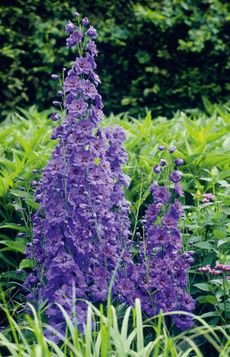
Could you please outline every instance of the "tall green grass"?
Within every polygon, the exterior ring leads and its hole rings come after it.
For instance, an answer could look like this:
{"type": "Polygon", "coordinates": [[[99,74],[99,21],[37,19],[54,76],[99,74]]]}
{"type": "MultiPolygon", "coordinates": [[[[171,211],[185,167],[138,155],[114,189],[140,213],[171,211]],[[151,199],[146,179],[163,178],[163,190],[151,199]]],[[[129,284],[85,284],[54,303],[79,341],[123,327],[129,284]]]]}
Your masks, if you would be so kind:
{"type": "Polygon", "coordinates": [[[22,322],[16,322],[17,310],[15,312],[14,317],[10,315],[6,302],[1,307],[9,323],[10,327],[0,333],[0,346],[3,356],[22,357],[36,357],[40,356],[49,357],[53,356],[100,357],[157,357],[216,356],[225,357],[229,355],[230,351],[230,326],[214,327],[210,327],[205,321],[198,317],[193,315],[195,323],[194,327],[190,330],[173,335],[167,328],[165,322],[167,315],[179,313],[160,314],[151,319],[144,320],[142,314],[141,307],[139,299],[136,299],[134,308],[129,307],[123,310],[122,318],[113,305],[109,305],[106,315],[103,311],[103,308],[99,309],[88,302],[87,319],[82,332],[75,326],[64,309],[60,305],[59,307],[63,314],[66,324],[66,331],[65,335],[60,334],[56,329],[42,322],[39,316],[32,305],[28,305],[32,314],[26,316],[22,322]],[[55,343],[53,339],[46,337],[44,330],[48,331],[58,338],[59,342],[55,343]],[[202,349],[204,341],[209,350],[203,351],[202,349]]]}

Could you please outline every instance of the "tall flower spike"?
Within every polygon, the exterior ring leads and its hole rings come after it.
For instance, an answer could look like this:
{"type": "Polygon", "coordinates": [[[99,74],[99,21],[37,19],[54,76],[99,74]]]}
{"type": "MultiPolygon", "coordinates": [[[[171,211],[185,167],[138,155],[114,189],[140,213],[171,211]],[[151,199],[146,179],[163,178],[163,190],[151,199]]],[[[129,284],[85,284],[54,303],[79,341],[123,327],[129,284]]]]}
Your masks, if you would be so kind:
{"type": "MultiPolygon", "coordinates": [[[[54,130],[51,138],[60,139],[45,170],[35,194],[36,200],[40,205],[38,212],[33,216],[33,244],[28,249],[28,256],[33,256],[37,267],[29,277],[25,285],[31,289],[29,297],[39,303],[45,300],[49,305],[46,311],[50,323],[56,324],[64,332],[64,324],[62,315],[55,303],[61,304],[69,314],[77,315],[78,324],[83,323],[85,319],[86,305],[82,302],[78,302],[73,312],[73,294],[76,298],[87,299],[94,303],[106,301],[110,281],[114,270],[126,246],[126,241],[129,235],[129,205],[124,196],[123,186],[128,186],[130,180],[121,170],[121,165],[127,161],[127,155],[121,145],[125,138],[122,128],[100,130],[99,125],[103,117],[103,104],[97,89],[99,78],[95,72],[97,51],[96,45],[92,38],[96,38],[96,30],[92,27],[87,28],[84,18],[84,26],[77,26],[69,21],[65,29],[70,35],[67,39],[67,47],[78,46],[79,55],[72,67],[68,72],[63,85],[64,99],[63,106],[66,110],[66,117],[63,123],[54,130]]],[[[56,120],[57,112],[52,116],[56,120]]]]}
{"type": "MultiPolygon", "coordinates": [[[[140,243],[139,252],[139,256],[135,258],[135,263],[128,264],[126,268],[126,275],[118,287],[118,293],[123,301],[133,304],[136,297],[141,299],[143,311],[150,317],[156,314],[161,310],[165,312],[176,311],[183,311],[190,312],[194,310],[194,302],[190,295],[186,292],[188,270],[193,260],[192,256],[193,252],[181,253],[182,244],[178,222],[183,212],[182,207],[176,196],[179,196],[175,189],[171,190],[154,182],[150,188],[153,198],[153,203],[150,204],[146,212],[146,238],[140,243]]],[[[178,328],[185,329],[192,325],[192,319],[184,315],[173,315],[172,318],[178,328]]],[[[180,196],[182,190],[180,187],[180,196]]]]}

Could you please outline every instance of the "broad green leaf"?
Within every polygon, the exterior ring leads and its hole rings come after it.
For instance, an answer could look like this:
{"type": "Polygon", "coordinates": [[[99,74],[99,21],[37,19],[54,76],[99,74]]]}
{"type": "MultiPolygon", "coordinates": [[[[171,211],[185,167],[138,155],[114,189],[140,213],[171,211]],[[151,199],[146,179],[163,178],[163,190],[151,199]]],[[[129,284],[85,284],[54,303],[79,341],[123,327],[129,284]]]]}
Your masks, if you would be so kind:
{"type": "Polygon", "coordinates": [[[195,287],[202,291],[206,291],[207,292],[211,290],[209,284],[205,283],[197,283],[192,285],[194,286],[192,287],[195,287]]]}

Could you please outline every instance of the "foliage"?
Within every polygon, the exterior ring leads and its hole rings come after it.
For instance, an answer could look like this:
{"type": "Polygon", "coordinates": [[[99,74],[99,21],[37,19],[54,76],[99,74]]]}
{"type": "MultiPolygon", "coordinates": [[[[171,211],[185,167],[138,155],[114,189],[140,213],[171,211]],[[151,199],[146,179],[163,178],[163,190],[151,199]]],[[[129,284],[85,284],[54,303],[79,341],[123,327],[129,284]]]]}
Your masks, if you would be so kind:
{"type": "MultiPolygon", "coordinates": [[[[0,166],[0,268],[0,277],[1,283],[4,287],[8,287],[8,292],[11,297],[15,295],[20,296],[20,286],[16,284],[11,284],[10,281],[15,281],[19,283],[25,279],[25,274],[17,275],[15,271],[18,267],[23,255],[26,241],[30,240],[31,230],[31,224],[30,220],[32,213],[37,209],[37,205],[34,201],[31,181],[36,179],[39,174],[39,170],[44,167],[50,155],[55,142],[50,139],[51,128],[53,127],[53,122],[47,118],[48,112],[39,113],[35,107],[31,107],[28,111],[23,110],[8,116],[5,121],[1,123],[1,131],[0,136],[1,140],[0,149],[1,153],[0,166]]],[[[25,267],[26,261],[24,261],[21,270],[25,267]]]]}
{"type": "MultiPolygon", "coordinates": [[[[230,109],[227,105],[223,106],[216,105],[209,107],[208,113],[197,110],[181,112],[178,111],[173,118],[169,120],[164,117],[160,117],[153,120],[150,111],[143,120],[134,118],[123,114],[116,116],[112,115],[105,120],[106,125],[114,125],[118,124],[126,130],[127,136],[127,140],[125,146],[129,154],[129,162],[125,169],[126,173],[132,178],[129,190],[127,193],[130,201],[134,203],[133,209],[145,200],[146,196],[137,198],[140,192],[140,186],[144,192],[156,176],[152,169],[159,161],[162,155],[158,149],[159,145],[164,145],[168,147],[175,145],[177,149],[172,155],[175,159],[179,156],[183,159],[185,163],[183,167],[185,185],[184,189],[188,192],[194,192],[195,187],[200,187],[201,183],[205,184],[206,180],[201,178],[207,174],[207,170],[215,167],[221,171],[213,169],[212,174],[207,181],[217,184],[217,180],[225,180],[228,176],[230,171],[229,154],[229,149],[230,109]],[[141,174],[142,180],[139,179],[141,174]]],[[[164,157],[167,161],[171,155],[168,152],[168,156],[164,157]]],[[[208,188],[213,187],[208,184],[208,188]]]]}
{"type": "Polygon", "coordinates": [[[55,144],[50,138],[51,130],[54,125],[54,123],[46,117],[48,117],[49,111],[40,112],[39,113],[35,107],[31,107],[28,111],[20,109],[19,111],[9,115],[5,121],[1,124],[1,130],[0,137],[1,141],[0,146],[1,153],[0,170],[0,198],[7,194],[8,189],[14,185],[14,179],[18,178],[22,178],[28,182],[32,178],[31,174],[33,169],[39,169],[43,168],[49,157],[51,151],[55,144]]]}
{"type": "Polygon", "coordinates": [[[129,307],[122,312],[123,317],[120,316],[121,312],[121,307],[117,310],[111,305],[107,305],[107,315],[101,307],[100,311],[88,302],[87,320],[82,334],[71,321],[65,310],[59,305],[58,307],[62,313],[65,319],[67,328],[65,335],[62,335],[54,328],[42,322],[39,316],[31,305],[30,308],[32,314],[26,316],[24,321],[18,322],[16,317],[19,306],[15,309],[13,316],[11,316],[6,304],[1,306],[9,323],[9,328],[0,333],[0,344],[5,356],[19,356],[26,357],[45,356],[49,357],[60,356],[95,357],[100,356],[107,357],[111,356],[118,357],[136,357],[161,356],[165,357],[170,355],[174,357],[191,355],[201,357],[211,353],[217,354],[221,357],[227,356],[230,351],[229,341],[230,335],[230,326],[220,327],[221,326],[211,327],[203,320],[196,316],[196,326],[188,332],[183,332],[179,334],[173,335],[168,331],[165,322],[165,318],[171,313],[163,315],[161,313],[152,319],[143,320],[140,301],[136,299],[134,308],[129,307]],[[44,333],[44,329],[49,330],[54,336],[57,335],[59,339],[59,344],[54,341],[44,333]],[[208,341],[208,349],[205,351],[202,345],[204,341],[208,341]]]}
{"type": "MultiPolygon", "coordinates": [[[[107,113],[112,111],[120,112],[122,106],[136,114],[147,105],[155,114],[172,112],[177,108],[195,107],[201,104],[200,94],[210,97],[212,101],[225,100],[229,89],[228,75],[230,67],[229,56],[229,10],[230,3],[225,0],[204,0],[195,2],[191,0],[180,1],[168,0],[151,1],[123,0],[118,1],[106,0],[95,0],[92,7],[91,2],[79,0],[76,5],[81,13],[90,14],[90,21],[96,24],[100,34],[99,38],[100,62],[99,70],[102,80],[101,92],[103,96],[107,113]]],[[[46,79],[51,73],[61,72],[60,63],[69,64],[68,52],[62,46],[64,39],[63,30],[65,21],[75,12],[76,0],[27,0],[25,8],[23,0],[10,1],[2,0],[1,8],[0,38],[4,45],[1,52],[0,84],[2,89],[1,110],[11,111],[17,105],[23,105],[36,102],[43,108],[49,103],[51,83],[46,79]]]]}

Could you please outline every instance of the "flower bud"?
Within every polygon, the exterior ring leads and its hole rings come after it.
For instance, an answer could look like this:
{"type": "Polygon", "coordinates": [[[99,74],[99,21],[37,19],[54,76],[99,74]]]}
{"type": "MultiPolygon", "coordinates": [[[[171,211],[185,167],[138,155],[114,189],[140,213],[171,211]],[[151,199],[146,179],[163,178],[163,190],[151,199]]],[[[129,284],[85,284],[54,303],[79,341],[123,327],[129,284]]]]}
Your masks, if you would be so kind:
{"type": "Polygon", "coordinates": [[[179,158],[175,160],[174,161],[177,166],[180,166],[184,164],[184,160],[181,158],[179,158]]]}
{"type": "Polygon", "coordinates": [[[86,17],[82,19],[82,25],[84,26],[88,26],[89,25],[89,21],[87,17],[86,17]]]}
{"type": "Polygon", "coordinates": [[[60,115],[57,113],[55,112],[50,115],[50,119],[54,120],[52,121],[57,121],[61,119],[60,115]]]}
{"type": "Polygon", "coordinates": [[[164,167],[164,165],[165,167],[167,163],[166,160],[162,159],[160,161],[160,166],[164,167]]]}
{"type": "Polygon", "coordinates": [[[161,171],[161,169],[159,165],[157,164],[156,164],[153,169],[153,171],[157,174],[159,174],[161,171]]]}
{"type": "Polygon", "coordinates": [[[65,25],[65,29],[67,33],[70,33],[74,31],[76,27],[71,21],[67,21],[69,22],[65,25]]]}
{"type": "Polygon", "coordinates": [[[63,104],[59,101],[54,101],[52,102],[54,106],[61,106],[63,104]]]}
{"type": "Polygon", "coordinates": [[[56,74],[51,74],[51,79],[55,79],[55,80],[60,78],[60,76],[56,74]]]}
{"type": "Polygon", "coordinates": [[[175,171],[171,172],[169,179],[174,183],[178,183],[182,178],[182,173],[180,171],[174,170],[175,171]]]}
{"type": "Polygon", "coordinates": [[[171,146],[168,151],[169,151],[170,155],[172,152],[173,154],[176,149],[176,147],[175,146],[171,146]]]}
{"type": "Polygon", "coordinates": [[[98,37],[97,36],[97,32],[96,29],[92,26],[90,26],[90,27],[86,33],[89,37],[94,38],[98,37]]]}

